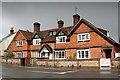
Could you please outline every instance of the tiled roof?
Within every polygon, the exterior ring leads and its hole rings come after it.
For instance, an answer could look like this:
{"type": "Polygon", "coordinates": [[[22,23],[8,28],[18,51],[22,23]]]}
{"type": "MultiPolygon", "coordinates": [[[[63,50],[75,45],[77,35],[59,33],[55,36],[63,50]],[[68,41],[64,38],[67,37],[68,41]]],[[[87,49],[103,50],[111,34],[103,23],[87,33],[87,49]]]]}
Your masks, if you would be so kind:
{"type": "Polygon", "coordinates": [[[33,36],[37,33],[42,39],[42,42],[51,42],[55,41],[55,35],[51,36],[50,36],[47,34],[51,31],[55,31],[58,32],[60,29],[65,32],[68,36],[69,37],[73,34],[76,29],[82,24],[80,23],[85,23],[86,25],[92,29],[101,36],[105,39],[112,44],[117,44],[114,40],[107,36],[107,30],[106,30],[99,28],[96,27],[86,20],[82,18],[75,26],[61,27],[63,28],[57,28],[46,30],[41,31],[37,32],[31,32],[27,31],[19,30],[23,35],[26,39],[27,40],[32,40],[33,36]]]}
{"type": "Polygon", "coordinates": [[[18,31],[21,32],[23,36],[24,36],[26,40],[32,40],[32,37],[33,33],[28,31],[27,29],[27,31],[21,30],[18,31]]]}

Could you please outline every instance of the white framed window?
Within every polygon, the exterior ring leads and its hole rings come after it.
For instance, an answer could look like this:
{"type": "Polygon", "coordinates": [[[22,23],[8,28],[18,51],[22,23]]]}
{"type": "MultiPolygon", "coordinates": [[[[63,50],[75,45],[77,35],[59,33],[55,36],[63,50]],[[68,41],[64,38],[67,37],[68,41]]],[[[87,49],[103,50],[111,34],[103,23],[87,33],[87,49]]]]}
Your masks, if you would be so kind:
{"type": "Polygon", "coordinates": [[[33,39],[33,45],[40,45],[41,39],[33,39]]]}
{"type": "Polygon", "coordinates": [[[66,54],[64,50],[58,50],[60,51],[55,51],[55,58],[58,59],[65,59],[66,58],[66,54]]]}
{"type": "Polygon", "coordinates": [[[77,50],[77,59],[89,59],[90,57],[90,53],[89,49],[80,49],[82,50],[77,50]]]}
{"type": "Polygon", "coordinates": [[[23,53],[21,52],[16,52],[16,57],[19,58],[23,58],[23,53]]]}
{"type": "Polygon", "coordinates": [[[56,31],[51,31],[47,34],[49,34],[49,36],[53,36],[56,35],[56,31]]]}
{"type": "Polygon", "coordinates": [[[39,55],[38,51],[32,51],[31,57],[38,58],[40,57],[40,53],[39,55]]]}
{"type": "Polygon", "coordinates": [[[66,43],[66,38],[68,37],[64,36],[59,36],[57,37],[56,38],[56,43],[66,43]]]}
{"type": "Polygon", "coordinates": [[[53,31],[53,35],[56,35],[56,31],[53,31]]]}
{"type": "Polygon", "coordinates": [[[78,41],[86,41],[90,40],[90,34],[88,33],[80,33],[82,34],[78,34],[78,41]]]}
{"type": "Polygon", "coordinates": [[[23,41],[21,40],[17,41],[16,42],[16,46],[22,46],[23,45],[23,41]]]}

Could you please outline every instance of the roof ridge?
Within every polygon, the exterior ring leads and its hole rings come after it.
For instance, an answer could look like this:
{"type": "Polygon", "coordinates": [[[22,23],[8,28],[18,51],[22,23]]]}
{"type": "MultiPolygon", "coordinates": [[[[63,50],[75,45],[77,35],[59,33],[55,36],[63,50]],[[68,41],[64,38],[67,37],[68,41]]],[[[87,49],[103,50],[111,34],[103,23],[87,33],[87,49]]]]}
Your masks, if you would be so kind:
{"type": "Polygon", "coordinates": [[[49,31],[54,30],[67,28],[71,27],[75,27],[73,26],[66,26],[68,27],[56,28],[45,30],[41,30],[44,31],[49,31]]]}
{"type": "Polygon", "coordinates": [[[27,31],[19,29],[18,31],[28,32],[31,33],[35,33],[33,32],[27,31]]]}

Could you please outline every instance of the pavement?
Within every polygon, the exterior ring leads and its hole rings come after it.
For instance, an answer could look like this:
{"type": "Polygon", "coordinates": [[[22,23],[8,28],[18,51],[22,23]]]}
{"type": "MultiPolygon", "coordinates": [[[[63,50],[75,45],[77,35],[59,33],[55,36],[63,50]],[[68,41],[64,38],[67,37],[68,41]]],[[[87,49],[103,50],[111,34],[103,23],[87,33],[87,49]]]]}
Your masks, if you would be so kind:
{"type": "MultiPolygon", "coordinates": [[[[46,69],[60,71],[65,71],[74,70],[87,71],[120,71],[120,68],[118,68],[106,69],[94,68],[90,68],[86,67],[88,68],[80,67],[82,68],[78,68],[74,67],[76,68],[68,67],[62,67],[56,68],[52,67],[40,66],[21,66],[17,64],[7,64],[10,65],[17,67],[29,68],[34,69],[46,69]]],[[[4,62],[4,64],[5,64],[5,63],[4,62]]]]}

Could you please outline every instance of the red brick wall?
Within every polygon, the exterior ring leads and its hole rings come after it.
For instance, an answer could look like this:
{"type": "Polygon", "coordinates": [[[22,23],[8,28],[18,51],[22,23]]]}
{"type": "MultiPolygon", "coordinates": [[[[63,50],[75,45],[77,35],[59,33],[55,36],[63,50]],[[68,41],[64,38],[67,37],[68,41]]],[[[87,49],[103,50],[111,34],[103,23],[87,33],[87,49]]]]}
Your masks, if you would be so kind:
{"type": "Polygon", "coordinates": [[[27,42],[22,34],[18,32],[18,33],[10,45],[8,49],[9,50],[16,51],[27,50],[28,43],[27,42]],[[16,41],[19,41],[17,40],[22,40],[23,42],[23,46],[17,47],[16,45],[16,41]]]}
{"type": "MultiPolygon", "coordinates": [[[[28,55],[28,51],[25,50],[28,50],[29,46],[28,43],[24,37],[19,31],[18,33],[15,37],[14,40],[13,40],[8,48],[8,50],[13,51],[14,54],[16,54],[16,52],[21,51],[23,52],[23,57],[27,57],[28,55]],[[19,41],[17,40],[22,40],[23,42],[23,46],[17,47],[16,45],[16,41],[19,41]]],[[[16,55],[15,56],[16,58],[16,55]]]]}

